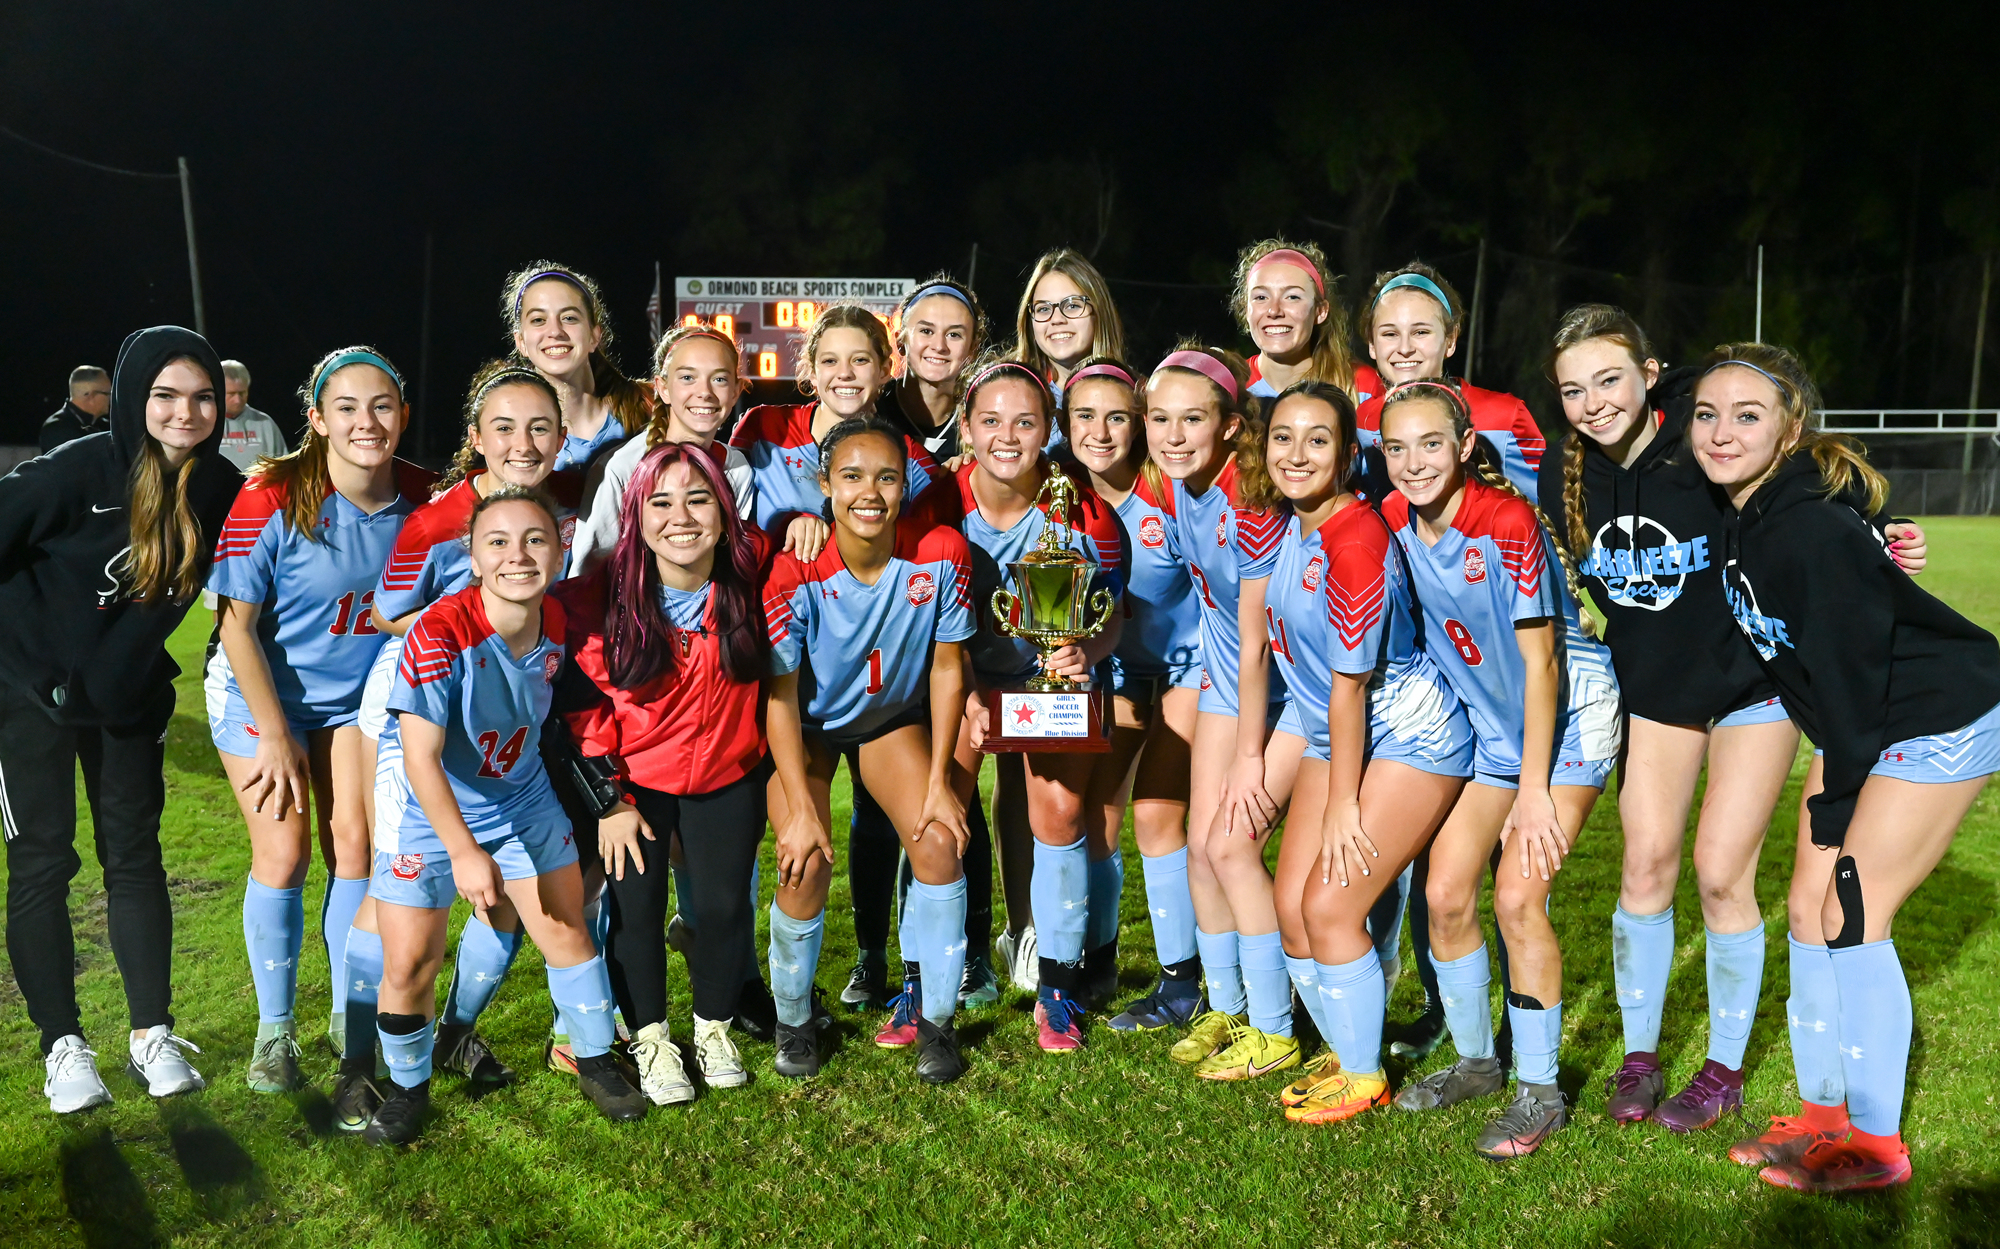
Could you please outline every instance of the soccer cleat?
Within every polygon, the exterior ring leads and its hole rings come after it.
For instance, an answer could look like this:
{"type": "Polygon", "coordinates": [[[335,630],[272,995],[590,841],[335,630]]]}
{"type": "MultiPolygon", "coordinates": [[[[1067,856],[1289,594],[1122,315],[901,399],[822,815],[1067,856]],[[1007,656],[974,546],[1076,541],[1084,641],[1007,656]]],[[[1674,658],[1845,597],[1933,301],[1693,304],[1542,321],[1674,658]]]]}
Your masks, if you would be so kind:
{"type": "Polygon", "coordinates": [[[1730,1110],[1741,1112],[1743,1108],[1742,1073],[1731,1070],[1709,1059],[1686,1088],[1657,1107],[1651,1119],[1677,1133],[1686,1133],[1711,1128],[1730,1110]]]}
{"type": "Polygon", "coordinates": [[[840,994],[840,1001],[858,1012],[882,1009],[888,1005],[889,996],[885,955],[862,950],[858,955],[847,984],[840,994]]]}
{"type": "Polygon", "coordinates": [[[1416,1062],[1428,1057],[1443,1040],[1447,1032],[1446,1021],[1441,1005],[1431,1003],[1417,1019],[1406,1023],[1390,1023],[1386,1025],[1384,1035],[1392,1056],[1416,1062]]]}
{"type": "Polygon", "coordinates": [[[967,960],[958,996],[959,1006],[967,1008],[977,1008],[994,1004],[999,999],[1000,987],[989,956],[983,953],[971,957],[967,960]]]}
{"type": "Polygon", "coordinates": [[[1231,1028],[1229,1045],[1219,1053],[1197,1064],[1194,1074],[1200,1078],[1218,1081],[1234,1081],[1258,1078],[1298,1066],[1300,1059],[1298,1041],[1293,1037],[1266,1033],[1246,1023],[1231,1028]]]}
{"type": "Polygon", "coordinates": [[[1176,1041],[1170,1049],[1170,1058],[1185,1065],[1199,1063],[1219,1053],[1229,1041],[1231,1031],[1234,1027],[1247,1024],[1247,1015],[1231,1015],[1215,1010],[1208,1010],[1192,1018],[1187,1034],[1176,1041]]]}
{"type": "Polygon", "coordinates": [[[704,1020],[697,1017],[695,1021],[695,1043],[697,1063],[705,1084],[712,1088],[732,1088],[747,1085],[751,1076],[744,1067],[739,1053],[728,1035],[729,1021],[704,1020]]]}
{"type": "Polygon", "coordinates": [[[1664,1073],[1656,1058],[1649,1055],[1628,1054],[1618,1071],[1605,1082],[1607,1097],[1606,1113],[1613,1121],[1624,1123],[1638,1123],[1650,1118],[1664,1096],[1665,1080],[1664,1073]]]}
{"type": "Polygon", "coordinates": [[[695,1099],[695,1088],[685,1069],[678,1047],[672,1040],[667,1025],[663,1022],[646,1025],[633,1037],[629,1052],[638,1073],[640,1091],[655,1104],[663,1106],[689,1103],[695,1099]]]}
{"type": "Polygon", "coordinates": [[[344,1058],[345,1035],[346,1031],[344,1011],[330,1011],[326,1040],[329,1051],[337,1059],[344,1058]]]}
{"type": "Polygon", "coordinates": [[[1286,1110],[1286,1118],[1294,1122],[1319,1125],[1343,1121],[1371,1109],[1386,1108],[1391,1102],[1385,1072],[1353,1073],[1337,1070],[1317,1085],[1312,1096],[1286,1110]]]}
{"type": "Polygon", "coordinates": [[[951,1023],[939,1024],[927,1019],[920,1018],[918,1024],[917,1074],[924,1082],[935,1084],[951,1083],[962,1076],[966,1068],[955,1029],[951,1023]]]}
{"type": "Polygon", "coordinates": [[[1824,1194],[1896,1187],[1910,1182],[1912,1170],[1907,1151],[1899,1142],[1895,1153],[1885,1158],[1846,1139],[1821,1139],[1808,1147],[1798,1161],[1768,1165],[1759,1172],[1760,1178],[1773,1185],[1803,1192],[1824,1194]]]}
{"type": "Polygon", "coordinates": [[[909,1048],[918,1042],[918,1020],[921,1014],[919,982],[906,978],[903,991],[890,1003],[892,1012],[888,1020],[874,1036],[873,1042],[877,1047],[893,1049],[909,1048]]]}
{"type": "Polygon", "coordinates": [[[666,940],[669,947],[684,957],[688,954],[692,947],[694,936],[694,930],[678,912],[670,918],[666,930],[666,940]]]}
{"type": "Polygon", "coordinates": [[[817,1046],[817,1037],[820,1030],[817,1020],[809,1020],[806,1025],[797,1028],[779,1021],[776,1026],[776,1052],[774,1058],[774,1069],[782,1076],[795,1079],[815,1077],[820,1071],[822,1059],[817,1046]]]}
{"type": "Polygon", "coordinates": [[[648,1098],[628,1080],[613,1054],[608,1053],[578,1060],[578,1088],[604,1117],[614,1122],[632,1122],[644,1118],[648,1107],[648,1098]]]}
{"type": "Polygon", "coordinates": [[[163,1097],[205,1089],[205,1080],[188,1062],[183,1051],[201,1052],[198,1046],[173,1034],[169,1025],[161,1024],[148,1029],[141,1039],[131,1043],[130,1056],[126,1070],[131,1078],[144,1085],[151,1096],[163,1097]]]}
{"type": "Polygon", "coordinates": [[[391,1083],[387,1095],[363,1131],[363,1140],[370,1145],[404,1145],[412,1143],[421,1135],[429,1108],[429,1080],[412,1088],[391,1083]]]}
{"type": "Polygon", "coordinates": [[[1196,982],[1173,980],[1162,974],[1149,994],[1128,1004],[1108,1022],[1115,1031],[1148,1031],[1171,1027],[1186,1026],[1198,1015],[1206,1010],[1206,1000],[1196,982]]]}
{"type": "Polygon", "coordinates": [[[1822,1141],[1838,1140],[1845,1135],[1845,1129],[1836,1131],[1818,1127],[1801,1116],[1773,1116],[1768,1130],[1756,1137],[1733,1144],[1728,1155],[1731,1161],[1747,1166],[1784,1166],[1797,1163],[1810,1148],[1822,1141]]]}
{"type": "Polygon", "coordinates": [[[1016,987],[1027,992],[1037,992],[1040,984],[1040,971],[1038,945],[1033,925],[1029,925],[1018,933],[1004,932],[994,942],[995,952],[1008,971],[1009,978],[1016,987]]]}
{"type": "Polygon", "coordinates": [[[372,1062],[364,1059],[351,1064],[343,1060],[332,1098],[332,1119],[335,1130],[352,1133],[365,1131],[384,1101],[381,1089],[375,1079],[372,1062]]]}
{"type": "Polygon", "coordinates": [[[1060,990],[1045,988],[1038,991],[1038,999],[1034,1014],[1038,1032],[1038,1045],[1045,1053],[1067,1053],[1082,1048],[1081,1018],[1084,1012],[1073,1000],[1066,998],[1060,990]]]}
{"type": "Polygon", "coordinates": [[[1308,1064],[1303,1067],[1300,1074],[1294,1082],[1281,1092],[1279,1099],[1281,1105],[1288,1108],[1296,1106],[1314,1096],[1318,1086],[1341,1072],[1341,1068],[1337,1053],[1330,1047],[1326,1047],[1308,1064]]]}
{"type": "Polygon", "coordinates": [[[300,1052],[294,1021],[280,1023],[260,1023],[247,1078],[248,1086],[254,1091],[262,1093],[283,1093],[293,1091],[303,1083],[297,1060],[300,1052]]]}
{"type": "Polygon", "coordinates": [[[577,1071],[576,1060],[572,1052],[567,1035],[558,1033],[551,1036],[545,1049],[545,1065],[549,1071],[562,1075],[575,1075],[577,1071]]]}
{"type": "Polygon", "coordinates": [[[89,1049],[80,1035],[73,1034],[59,1038],[45,1059],[45,1081],[44,1092],[54,1113],[69,1114],[111,1104],[112,1099],[95,1066],[95,1052],[89,1049]]]}
{"type": "Polygon", "coordinates": [[[463,1076],[475,1084],[488,1088],[503,1087],[515,1081],[516,1073],[497,1058],[486,1041],[475,1032],[472,1025],[439,1024],[434,1050],[436,1069],[463,1076]]]}
{"type": "Polygon", "coordinates": [[[1534,1086],[1524,1084],[1519,1087],[1515,1100],[1481,1132],[1474,1145],[1475,1151],[1489,1159],[1505,1159],[1525,1156],[1534,1152],[1550,1134],[1567,1123],[1566,1098],[1554,1085],[1534,1086]]]}
{"type": "Polygon", "coordinates": [[[1398,1108],[1411,1111],[1444,1109],[1470,1099],[1498,1094],[1505,1090],[1507,1074],[1497,1058],[1461,1059],[1452,1066],[1436,1071],[1405,1088],[1394,1100],[1398,1108]]]}
{"type": "Polygon", "coordinates": [[[739,994],[736,1012],[730,1022],[730,1026],[756,1042],[769,1043],[773,1041],[777,1018],[775,1002],[768,987],[760,977],[754,976],[745,982],[739,994]]]}

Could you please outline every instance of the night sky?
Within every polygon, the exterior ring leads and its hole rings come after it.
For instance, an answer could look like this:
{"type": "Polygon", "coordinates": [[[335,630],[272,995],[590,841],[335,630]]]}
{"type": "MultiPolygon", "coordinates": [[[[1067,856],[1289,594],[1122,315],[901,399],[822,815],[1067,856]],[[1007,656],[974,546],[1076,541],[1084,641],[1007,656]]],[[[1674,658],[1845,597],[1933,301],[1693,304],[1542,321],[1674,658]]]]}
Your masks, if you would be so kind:
{"type": "MultiPolygon", "coordinates": [[[[355,340],[379,345],[425,390],[441,452],[467,376],[504,345],[496,298],[506,270],[542,257],[590,271],[605,287],[627,369],[641,368],[654,261],[675,274],[962,275],[978,241],[978,286],[1005,335],[1023,271],[1041,249],[1064,242],[1090,251],[1110,276],[1143,360],[1189,331],[1236,343],[1220,286],[1240,245],[1274,231],[1317,239],[1347,272],[1350,302],[1373,271],[1422,254],[1470,293],[1478,238],[1489,240],[1488,334],[1474,380],[1524,392],[1550,417],[1535,375],[1555,312],[1585,297],[1624,301],[1675,357],[1749,332],[1748,283],[1756,242],[1767,244],[1766,337],[1804,350],[1836,403],[1965,402],[1981,252],[2000,246],[1993,74],[1950,9],[1923,9],[1923,29],[1863,28],[1825,11],[1806,25],[1755,27],[1738,7],[1707,17],[1649,6],[1541,26],[1414,5],[1377,19],[1332,6],[1310,27],[1294,25],[1296,6],[1223,6],[1221,16],[1158,6],[556,6],[8,3],[0,7],[0,125],[66,152],[123,168],[171,173],[177,155],[191,162],[210,338],[256,374],[252,403],[294,423],[296,387],[319,354],[355,340]],[[436,250],[429,378],[418,378],[425,234],[436,250]]],[[[112,364],[122,335],[147,323],[193,323],[178,186],[78,169],[0,135],[0,237],[16,296],[15,363],[0,383],[0,443],[30,442],[76,363],[112,364]]]]}

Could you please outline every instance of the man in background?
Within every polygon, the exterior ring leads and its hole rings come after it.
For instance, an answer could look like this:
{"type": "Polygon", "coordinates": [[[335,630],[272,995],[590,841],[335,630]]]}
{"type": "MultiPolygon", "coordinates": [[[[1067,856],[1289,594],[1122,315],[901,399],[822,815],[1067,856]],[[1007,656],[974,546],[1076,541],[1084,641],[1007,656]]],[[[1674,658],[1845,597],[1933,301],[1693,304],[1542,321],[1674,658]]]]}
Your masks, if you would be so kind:
{"type": "Polygon", "coordinates": [[[111,386],[109,374],[102,367],[83,365],[73,369],[69,377],[69,397],[62,407],[42,423],[39,439],[40,452],[44,454],[69,441],[108,429],[107,417],[111,399],[111,386]]]}
{"type": "Polygon", "coordinates": [[[286,438],[273,418],[248,404],[251,376],[246,366],[239,361],[231,359],[222,362],[225,379],[225,419],[221,446],[222,454],[247,475],[259,457],[284,455],[289,448],[286,438]]]}

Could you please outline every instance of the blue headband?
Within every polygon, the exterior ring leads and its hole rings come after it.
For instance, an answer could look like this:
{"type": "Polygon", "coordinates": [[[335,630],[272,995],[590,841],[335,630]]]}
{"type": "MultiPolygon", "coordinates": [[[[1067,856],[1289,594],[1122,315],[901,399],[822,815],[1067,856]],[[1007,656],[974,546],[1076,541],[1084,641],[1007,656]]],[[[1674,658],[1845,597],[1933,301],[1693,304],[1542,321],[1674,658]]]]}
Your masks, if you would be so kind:
{"type": "Polygon", "coordinates": [[[563,281],[571,286],[588,299],[589,293],[576,276],[564,270],[545,270],[534,274],[523,281],[518,289],[514,311],[515,320],[519,320],[527,289],[537,282],[551,278],[563,281]]]}
{"type": "Polygon", "coordinates": [[[337,371],[355,364],[368,364],[377,367],[389,376],[396,387],[400,399],[404,389],[404,382],[397,370],[380,354],[365,348],[354,348],[337,353],[322,366],[313,382],[312,405],[316,410],[320,405],[323,390],[327,382],[337,371]]]}
{"type": "Polygon", "coordinates": [[[1722,367],[1733,365],[1751,369],[1768,379],[1779,391],[1781,396],[1786,393],[1787,384],[1778,377],[1767,370],[1747,360],[1733,358],[1717,362],[1704,372],[1704,377],[1722,367]]]}
{"type": "Polygon", "coordinates": [[[972,306],[965,293],[948,284],[936,283],[922,288],[912,295],[905,306],[912,309],[925,298],[935,295],[945,295],[963,304],[970,310],[972,306]]]}
{"type": "Polygon", "coordinates": [[[1374,304],[1378,306],[1380,301],[1389,291],[1399,288],[1412,288],[1420,290],[1430,295],[1439,302],[1448,318],[1453,314],[1451,302],[1437,284],[1428,278],[1416,273],[1405,273],[1386,282],[1375,297],[1374,304]]]}

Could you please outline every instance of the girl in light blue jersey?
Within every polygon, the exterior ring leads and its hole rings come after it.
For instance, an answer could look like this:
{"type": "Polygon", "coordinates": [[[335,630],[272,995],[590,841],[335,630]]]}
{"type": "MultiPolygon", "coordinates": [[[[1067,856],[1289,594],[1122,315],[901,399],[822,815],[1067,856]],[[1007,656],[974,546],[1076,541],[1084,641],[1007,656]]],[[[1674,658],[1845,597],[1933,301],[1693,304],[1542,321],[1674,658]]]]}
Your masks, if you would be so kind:
{"type": "Polygon", "coordinates": [[[1468,408],[1454,383],[1422,379],[1393,388],[1382,406],[1382,449],[1395,490],[1382,513],[1403,548],[1423,609],[1426,646],[1465,705],[1475,735],[1474,775],[1432,845],[1427,889],[1433,957],[1459,1062],[1403,1090],[1397,1104],[1412,1110],[1433,1109],[1504,1090],[1506,1073],[1494,1056],[1487,956],[1475,909],[1479,885],[1496,842],[1505,849],[1495,885],[1495,912],[1513,968],[1508,1002],[1519,1085],[1516,1098],[1481,1134],[1474,1148],[1490,1158],[1525,1156],[1566,1122],[1566,1101],[1555,1083],[1561,1020],[1561,955],[1545,908],[1554,876],[1574,843],[1618,755],[1623,719],[1607,650],[1584,631],[1567,555],[1536,511],[1485,456],[1468,408]]]}

